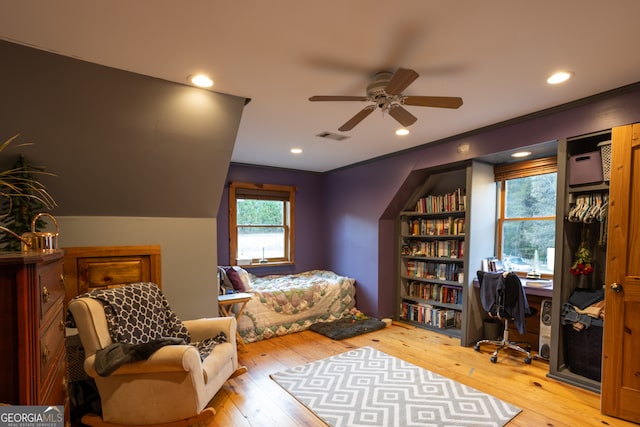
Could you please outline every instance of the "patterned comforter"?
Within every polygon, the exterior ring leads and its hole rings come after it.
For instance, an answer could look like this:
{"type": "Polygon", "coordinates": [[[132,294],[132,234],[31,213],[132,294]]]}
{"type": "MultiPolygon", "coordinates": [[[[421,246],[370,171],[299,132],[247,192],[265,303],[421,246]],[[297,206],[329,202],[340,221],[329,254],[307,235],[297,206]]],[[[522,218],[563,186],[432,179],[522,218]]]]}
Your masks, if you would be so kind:
{"type": "Polygon", "coordinates": [[[314,323],[319,322],[332,321],[347,316],[355,304],[355,279],[340,276],[333,272],[321,270],[312,271],[289,275],[274,275],[261,277],[251,276],[253,297],[246,305],[242,317],[238,323],[238,330],[245,342],[257,341],[304,330],[314,323]]]}

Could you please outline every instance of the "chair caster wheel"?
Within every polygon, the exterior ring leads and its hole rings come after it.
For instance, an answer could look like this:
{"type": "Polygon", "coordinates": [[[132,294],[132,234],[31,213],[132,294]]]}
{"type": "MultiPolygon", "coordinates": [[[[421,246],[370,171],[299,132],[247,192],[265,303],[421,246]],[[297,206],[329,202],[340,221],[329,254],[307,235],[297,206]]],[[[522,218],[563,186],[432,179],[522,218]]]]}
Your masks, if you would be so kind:
{"type": "Polygon", "coordinates": [[[530,364],[532,363],[532,359],[529,357],[528,357],[524,359],[524,361],[526,364],[530,364]]]}
{"type": "Polygon", "coordinates": [[[477,345],[473,345],[475,346],[473,347],[475,351],[480,351],[480,346],[476,344],[477,345]]]}
{"type": "Polygon", "coordinates": [[[491,356],[490,361],[493,363],[497,363],[497,356],[491,356]]]}

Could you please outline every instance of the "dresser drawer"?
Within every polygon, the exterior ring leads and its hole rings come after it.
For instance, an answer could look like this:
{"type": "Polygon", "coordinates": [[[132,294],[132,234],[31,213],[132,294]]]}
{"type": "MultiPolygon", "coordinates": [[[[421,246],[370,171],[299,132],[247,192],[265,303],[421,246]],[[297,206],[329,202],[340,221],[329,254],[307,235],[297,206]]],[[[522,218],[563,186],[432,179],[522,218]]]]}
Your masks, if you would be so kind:
{"type": "Polygon", "coordinates": [[[110,288],[125,284],[150,280],[150,270],[149,259],[146,257],[133,257],[101,258],[86,258],[78,259],[78,269],[80,273],[80,285],[81,291],[87,292],[96,289],[110,288]]]}
{"type": "Polygon", "coordinates": [[[56,370],[55,363],[58,363],[60,354],[64,354],[65,327],[63,319],[63,301],[61,300],[52,308],[56,311],[56,315],[47,323],[43,325],[40,331],[39,349],[40,367],[40,380],[41,384],[45,383],[48,376],[54,375],[54,371],[56,370]]]}
{"type": "Polygon", "coordinates": [[[44,265],[38,269],[38,285],[40,305],[40,318],[41,320],[45,318],[52,308],[63,301],[65,296],[65,290],[63,282],[63,268],[62,263],[58,262],[44,265]]]}
{"type": "Polygon", "coordinates": [[[65,358],[64,354],[58,354],[52,365],[52,372],[53,374],[51,383],[43,384],[41,391],[41,404],[49,406],[66,405],[68,381],[67,383],[65,358]]]}

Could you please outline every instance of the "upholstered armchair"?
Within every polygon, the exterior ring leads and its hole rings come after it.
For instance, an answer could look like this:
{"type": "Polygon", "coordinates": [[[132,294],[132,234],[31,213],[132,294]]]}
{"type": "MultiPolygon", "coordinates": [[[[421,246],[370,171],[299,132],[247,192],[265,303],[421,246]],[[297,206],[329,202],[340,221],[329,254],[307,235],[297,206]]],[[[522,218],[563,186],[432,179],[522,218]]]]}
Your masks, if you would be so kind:
{"type": "Polygon", "coordinates": [[[238,366],[236,339],[236,320],[231,317],[208,318],[181,322],[171,311],[166,315],[158,306],[161,299],[169,307],[160,292],[153,284],[141,283],[104,291],[98,291],[72,300],[68,307],[77,328],[85,354],[84,369],[95,381],[100,397],[102,409],[101,417],[95,414],[84,415],[82,423],[94,426],[130,426],[145,425],[182,426],[207,422],[216,412],[206,405],[229,378],[245,372],[246,368],[238,366]],[[156,346],[146,354],[137,350],[162,341],[156,338],[163,336],[177,332],[183,334],[187,331],[189,343],[204,342],[223,333],[223,338],[208,348],[206,356],[195,345],[170,343],[156,346]],[[132,288],[136,292],[132,300],[122,299],[122,292],[131,292],[132,288]],[[155,335],[148,330],[163,322],[172,323],[157,330],[155,335]],[[151,302],[145,285],[151,285],[151,302]],[[110,297],[105,299],[101,292],[108,292],[110,297]],[[128,340],[134,344],[119,344],[128,340]],[[131,322],[139,322],[138,326],[132,326],[131,322]],[[148,309],[155,304],[155,309],[148,309]]]}

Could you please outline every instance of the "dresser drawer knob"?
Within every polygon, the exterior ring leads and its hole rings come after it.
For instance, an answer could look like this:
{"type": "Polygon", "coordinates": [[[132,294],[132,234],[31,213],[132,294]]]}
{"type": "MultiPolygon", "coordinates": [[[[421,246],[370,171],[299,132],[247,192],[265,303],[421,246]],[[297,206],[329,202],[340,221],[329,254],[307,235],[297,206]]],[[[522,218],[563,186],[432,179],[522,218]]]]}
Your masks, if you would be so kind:
{"type": "Polygon", "coordinates": [[[42,290],[42,300],[45,304],[46,303],[48,302],[50,297],[50,293],[47,287],[45,285],[42,290]]]}

